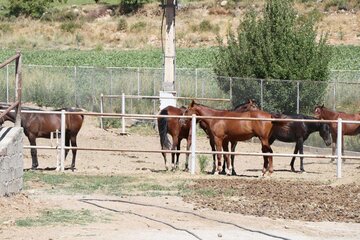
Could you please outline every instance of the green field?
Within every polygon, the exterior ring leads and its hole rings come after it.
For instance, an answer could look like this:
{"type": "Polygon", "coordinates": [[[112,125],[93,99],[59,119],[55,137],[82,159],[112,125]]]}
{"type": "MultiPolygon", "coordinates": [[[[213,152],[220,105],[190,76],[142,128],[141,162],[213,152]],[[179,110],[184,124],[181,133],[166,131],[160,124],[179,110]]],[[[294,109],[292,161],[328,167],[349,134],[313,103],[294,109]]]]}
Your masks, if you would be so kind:
{"type": "MultiPolygon", "coordinates": [[[[74,66],[85,66],[110,67],[145,67],[162,68],[163,56],[161,49],[150,49],[146,50],[102,51],[91,51],[69,50],[64,51],[58,50],[26,50],[22,51],[24,64],[45,65],[74,66]]],[[[177,49],[176,64],[177,68],[211,68],[212,64],[213,54],[216,48],[201,48],[197,49],[177,49]]],[[[360,70],[360,46],[333,46],[333,57],[330,65],[330,69],[339,70],[360,70]]],[[[0,61],[3,61],[14,54],[17,51],[9,49],[0,49],[0,61]]]]}

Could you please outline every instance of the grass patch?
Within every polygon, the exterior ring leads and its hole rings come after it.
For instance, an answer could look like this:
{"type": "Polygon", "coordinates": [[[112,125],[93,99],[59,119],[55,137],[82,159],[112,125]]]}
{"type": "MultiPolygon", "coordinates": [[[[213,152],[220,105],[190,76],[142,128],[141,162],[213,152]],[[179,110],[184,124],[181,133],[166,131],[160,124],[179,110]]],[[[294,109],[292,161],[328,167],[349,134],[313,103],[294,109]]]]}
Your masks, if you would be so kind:
{"type": "Polygon", "coordinates": [[[79,211],[62,209],[48,209],[41,212],[40,216],[32,218],[27,218],[16,220],[16,226],[23,227],[28,227],[41,226],[62,224],[72,225],[70,224],[84,225],[95,221],[94,217],[89,210],[83,210],[79,211]]]}
{"type": "Polygon", "coordinates": [[[29,171],[24,173],[24,189],[31,189],[34,184],[36,186],[41,185],[48,191],[54,193],[63,192],[69,194],[90,194],[97,193],[109,195],[114,195],[118,196],[131,195],[148,196],[179,195],[187,190],[187,180],[175,180],[159,182],[158,180],[151,178],[124,176],[116,175],[112,176],[76,175],[42,173],[29,171]]]}

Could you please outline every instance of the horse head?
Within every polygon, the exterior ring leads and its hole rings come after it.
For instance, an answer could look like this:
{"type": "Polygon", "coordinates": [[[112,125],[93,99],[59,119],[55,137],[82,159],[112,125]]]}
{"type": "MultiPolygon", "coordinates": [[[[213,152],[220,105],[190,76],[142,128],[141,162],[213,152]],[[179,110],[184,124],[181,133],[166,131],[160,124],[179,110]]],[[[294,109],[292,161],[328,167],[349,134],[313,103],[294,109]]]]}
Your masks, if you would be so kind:
{"type": "Polygon", "coordinates": [[[259,110],[259,108],[255,100],[253,99],[247,99],[249,100],[245,103],[239,105],[234,108],[234,111],[238,112],[242,112],[253,111],[259,110]]]}
{"type": "Polygon", "coordinates": [[[330,128],[329,124],[325,123],[321,123],[321,124],[319,132],[320,135],[324,141],[326,145],[327,146],[331,145],[332,141],[330,128]]]}
{"type": "Polygon", "coordinates": [[[320,107],[320,105],[316,106],[314,110],[315,118],[321,119],[322,117],[322,112],[325,107],[324,108],[324,104],[323,103],[320,107]]]}

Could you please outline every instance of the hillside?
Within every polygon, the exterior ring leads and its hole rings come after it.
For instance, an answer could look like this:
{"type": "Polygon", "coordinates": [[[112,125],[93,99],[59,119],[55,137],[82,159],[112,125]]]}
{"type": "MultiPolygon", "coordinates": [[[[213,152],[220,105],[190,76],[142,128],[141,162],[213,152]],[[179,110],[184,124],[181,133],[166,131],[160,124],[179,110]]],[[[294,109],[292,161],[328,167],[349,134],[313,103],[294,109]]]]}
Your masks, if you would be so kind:
{"type": "MultiPolygon", "coordinates": [[[[6,49],[55,49],[60,50],[69,49],[92,50],[112,50],[161,48],[161,35],[162,11],[157,2],[146,5],[135,14],[129,15],[119,15],[115,5],[94,4],[63,6],[60,10],[43,15],[42,20],[32,20],[28,18],[3,19],[0,23],[1,48],[6,49]]],[[[252,1],[252,4],[241,4],[234,7],[223,7],[213,1],[184,2],[176,12],[176,44],[178,48],[195,48],[213,46],[217,45],[216,38],[217,34],[224,38],[229,28],[235,29],[247,9],[252,6],[261,11],[264,1],[252,1]]],[[[335,45],[360,45],[360,11],[356,8],[347,9],[327,8],[322,1],[314,1],[314,3],[295,4],[299,13],[306,13],[312,11],[320,20],[318,27],[318,33],[329,32],[329,43],[335,45]]]]}

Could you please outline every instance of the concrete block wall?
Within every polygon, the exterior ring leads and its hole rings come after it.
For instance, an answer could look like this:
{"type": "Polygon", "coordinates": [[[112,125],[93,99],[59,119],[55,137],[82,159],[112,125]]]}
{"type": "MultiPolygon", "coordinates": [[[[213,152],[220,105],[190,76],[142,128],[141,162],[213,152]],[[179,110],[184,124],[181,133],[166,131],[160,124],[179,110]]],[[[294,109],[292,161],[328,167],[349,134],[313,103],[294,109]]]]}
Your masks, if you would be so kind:
{"type": "Polygon", "coordinates": [[[23,128],[19,128],[15,127],[9,128],[5,127],[0,129],[0,196],[6,196],[20,192],[23,187],[23,128]]]}

